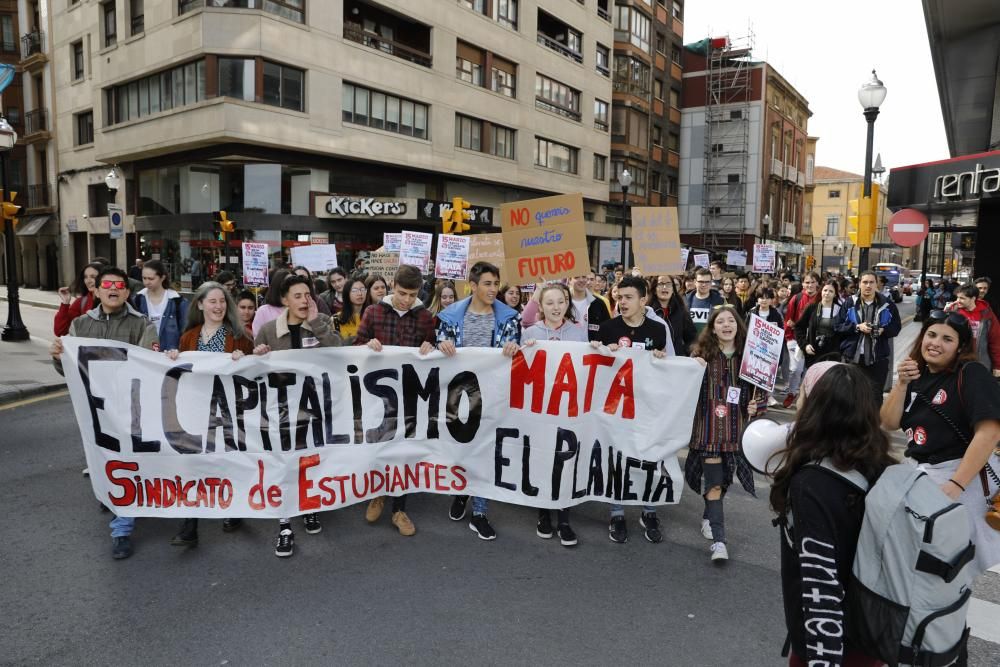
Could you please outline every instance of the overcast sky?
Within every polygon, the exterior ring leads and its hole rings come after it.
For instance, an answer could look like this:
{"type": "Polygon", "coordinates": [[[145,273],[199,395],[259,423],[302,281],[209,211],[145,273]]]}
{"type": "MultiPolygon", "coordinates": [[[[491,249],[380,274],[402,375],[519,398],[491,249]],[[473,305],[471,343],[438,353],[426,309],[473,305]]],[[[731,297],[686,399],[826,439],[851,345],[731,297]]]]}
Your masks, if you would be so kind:
{"type": "Polygon", "coordinates": [[[767,61],[808,100],[813,115],[808,122],[809,135],[818,136],[817,164],[863,174],[866,125],[856,92],[875,67],[888,92],[875,125],[874,154],[881,153],[885,169],[949,157],[922,7],[919,0],[898,0],[891,2],[848,0],[838,3],[805,2],[793,0],[691,0],[685,3],[684,42],[689,44],[708,36],[754,34],[754,59],[767,61]]]}

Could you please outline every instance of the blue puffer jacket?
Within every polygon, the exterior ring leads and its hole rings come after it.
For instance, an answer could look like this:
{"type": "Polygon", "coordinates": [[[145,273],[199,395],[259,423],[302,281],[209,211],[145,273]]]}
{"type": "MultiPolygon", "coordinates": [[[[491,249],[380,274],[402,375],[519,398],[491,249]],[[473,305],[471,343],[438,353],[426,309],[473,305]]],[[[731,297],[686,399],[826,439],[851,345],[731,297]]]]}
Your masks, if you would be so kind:
{"type": "MultiPolygon", "coordinates": [[[[436,338],[439,343],[450,340],[458,347],[464,347],[464,318],[471,302],[471,296],[453,304],[438,314],[438,325],[436,338]]],[[[492,343],[492,347],[501,348],[508,342],[520,342],[521,335],[520,316],[518,312],[496,299],[493,303],[493,310],[495,321],[492,343]]]]}
{"type": "MultiPolygon", "coordinates": [[[[875,311],[873,320],[869,320],[869,324],[873,324],[877,328],[881,329],[880,335],[876,338],[874,350],[875,361],[879,361],[890,357],[891,351],[889,340],[899,334],[901,329],[901,323],[898,310],[893,302],[875,293],[875,311]]],[[[861,316],[858,295],[847,299],[843,305],[835,328],[837,332],[843,336],[841,343],[841,351],[847,361],[852,361],[857,351],[857,347],[863,334],[857,331],[857,327],[863,320],[861,316]]]]}
{"type": "MultiPolygon", "coordinates": [[[[173,350],[178,349],[180,338],[186,327],[186,321],[189,303],[174,290],[166,290],[164,297],[167,301],[158,329],[161,350],[173,350]]],[[[149,313],[147,297],[145,288],[135,296],[135,306],[137,310],[148,317],[149,313]]]]}

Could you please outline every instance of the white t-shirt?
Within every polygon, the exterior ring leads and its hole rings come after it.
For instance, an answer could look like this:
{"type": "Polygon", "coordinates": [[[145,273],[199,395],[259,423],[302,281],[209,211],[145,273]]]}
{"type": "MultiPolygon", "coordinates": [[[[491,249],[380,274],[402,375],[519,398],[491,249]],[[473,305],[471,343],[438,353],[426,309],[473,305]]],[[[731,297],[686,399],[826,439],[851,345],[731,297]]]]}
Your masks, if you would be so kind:
{"type": "Polygon", "coordinates": [[[583,324],[585,329],[588,322],[589,310],[588,299],[586,296],[581,300],[572,299],[572,302],[577,321],[583,324]]]}
{"type": "Polygon", "coordinates": [[[165,294],[158,305],[154,303],[147,293],[146,296],[146,302],[149,321],[158,327],[160,319],[161,320],[169,300],[165,294]]]}

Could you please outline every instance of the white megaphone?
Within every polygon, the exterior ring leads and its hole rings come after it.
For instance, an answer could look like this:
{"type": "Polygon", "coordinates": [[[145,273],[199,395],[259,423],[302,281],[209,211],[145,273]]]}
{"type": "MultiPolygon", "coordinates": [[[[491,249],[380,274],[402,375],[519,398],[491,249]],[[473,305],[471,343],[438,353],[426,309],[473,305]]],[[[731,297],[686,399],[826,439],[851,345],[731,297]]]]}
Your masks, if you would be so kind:
{"type": "Polygon", "coordinates": [[[781,424],[769,419],[758,419],[751,422],[746,429],[742,438],[742,451],[752,469],[761,474],[772,475],[779,469],[785,457],[777,457],[773,455],[785,448],[788,436],[794,424],[781,424]]]}

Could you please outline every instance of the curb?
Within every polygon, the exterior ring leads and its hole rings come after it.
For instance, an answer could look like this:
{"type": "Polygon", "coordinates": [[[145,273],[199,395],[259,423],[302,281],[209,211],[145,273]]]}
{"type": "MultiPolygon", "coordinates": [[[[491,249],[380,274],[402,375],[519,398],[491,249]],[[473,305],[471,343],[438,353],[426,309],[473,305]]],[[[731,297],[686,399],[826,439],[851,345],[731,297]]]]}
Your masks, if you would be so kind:
{"type": "Polygon", "coordinates": [[[64,390],[68,387],[64,381],[60,383],[41,384],[35,383],[22,385],[6,384],[0,384],[0,407],[26,399],[64,390]]]}
{"type": "MultiPolygon", "coordinates": [[[[58,310],[59,306],[60,305],[47,302],[28,300],[19,297],[19,303],[25,305],[53,310],[58,310]]],[[[8,300],[5,295],[0,297],[0,301],[7,302],[8,300]]]]}

